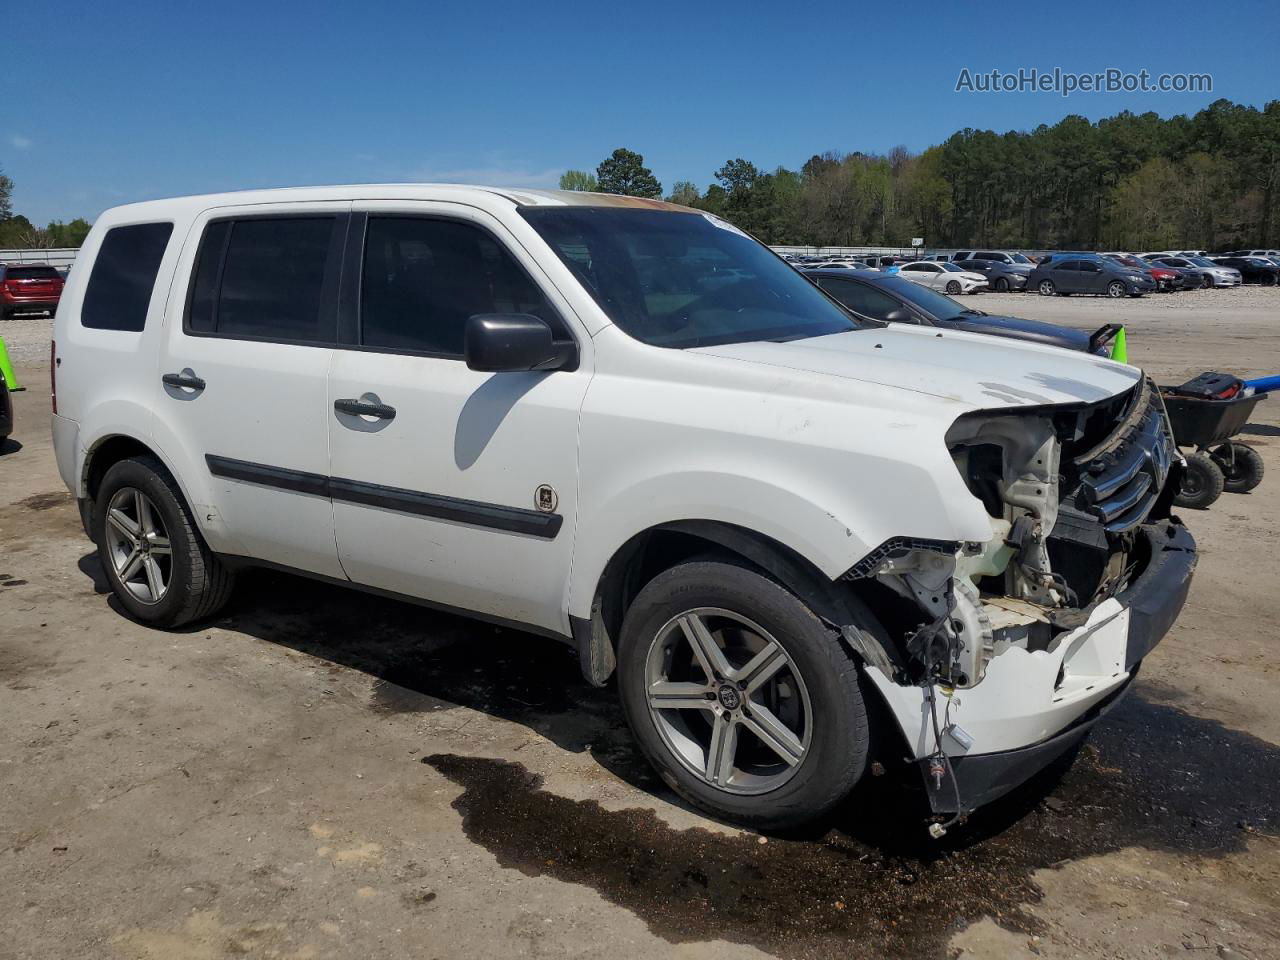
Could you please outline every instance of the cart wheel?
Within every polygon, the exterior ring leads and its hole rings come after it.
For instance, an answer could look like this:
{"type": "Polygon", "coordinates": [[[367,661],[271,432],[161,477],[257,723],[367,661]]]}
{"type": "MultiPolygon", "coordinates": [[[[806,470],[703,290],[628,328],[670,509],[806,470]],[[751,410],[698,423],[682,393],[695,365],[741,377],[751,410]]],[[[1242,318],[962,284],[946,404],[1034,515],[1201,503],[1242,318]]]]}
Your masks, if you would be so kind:
{"type": "Polygon", "coordinates": [[[1227,442],[1212,451],[1212,456],[1224,475],[1224,489],[1230,492],[1237,493],[1248,492],[1259,485],[1264,475],[1264,464],[1261,456],[1255,448],[1241,442],[1227,442]]]}
{"type": "Polygon", "coordinates": [[[1199,451],[1186,458],[1186,466],[1182,473],[1180,488],[1174,499],[1174,503],[1179,506],[1200,509],[1205,509],[1217,500],[1223,492],[1225,479],[1222,471],[1208,452],[1199,451]]]}

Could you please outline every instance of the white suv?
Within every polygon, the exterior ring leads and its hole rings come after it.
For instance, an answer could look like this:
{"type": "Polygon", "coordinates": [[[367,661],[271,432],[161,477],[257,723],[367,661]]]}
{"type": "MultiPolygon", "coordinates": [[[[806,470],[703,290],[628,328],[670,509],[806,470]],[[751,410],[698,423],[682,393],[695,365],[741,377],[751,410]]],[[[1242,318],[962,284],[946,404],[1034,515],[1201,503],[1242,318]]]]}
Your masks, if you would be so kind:
{"type": "Polygon", "coordinates": [[[212,614],[228,596],[237,567],[261,564],[520,626],[574,645],[588,680],[602,686],[613,674],[636,741],[675,791],[716,815],[763,827],[800,823],[835,806],[875,760],[916,765],[938,817],[971,811],[1070,749],[1121,693],[1182,606],[1195,562],[1195,542],[1168,511],[1174,450],[1160,405],[1138,369],[1057,348],[859,319],[730,223],[699,211],[629,197],[454,186],[394,185],[276,190],[149,202],[108,210],[95,224],[65,291],[55,322],[53,429],[58,461],[122,607],[137,620],[167,628],[212,614]]]}

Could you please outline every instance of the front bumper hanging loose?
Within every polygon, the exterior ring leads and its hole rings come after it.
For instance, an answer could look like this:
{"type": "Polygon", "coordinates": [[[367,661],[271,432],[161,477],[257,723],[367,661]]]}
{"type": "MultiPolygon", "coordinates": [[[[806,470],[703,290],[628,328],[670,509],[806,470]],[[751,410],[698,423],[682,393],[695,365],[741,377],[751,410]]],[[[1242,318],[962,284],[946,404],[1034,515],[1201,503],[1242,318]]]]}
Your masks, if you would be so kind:
{"type": "Polygon", "coordinates": [[[1144,570],[1120,593],[1095,605],[1082,625],[1056,637],[1052,650],[1029,651],[1015,646],[994,657],[981,684],[948,695],[935,686],[934,693],[955,733],[943,732],[941,745],[953,773],[939,778],[935,760],[937,747],[928,700],[922,688],[899,685],[874,666],[866,669],[901,727],[920,770],[935,813],[968,813],[1012,790],[1070,750],[1128,690],[1142,660],[1170,629],[1185,601],[1197,559],[1195,539],[1176,518],[1143,524],[1136,532],[1146,541],[1148,561],[1144,570]]]}

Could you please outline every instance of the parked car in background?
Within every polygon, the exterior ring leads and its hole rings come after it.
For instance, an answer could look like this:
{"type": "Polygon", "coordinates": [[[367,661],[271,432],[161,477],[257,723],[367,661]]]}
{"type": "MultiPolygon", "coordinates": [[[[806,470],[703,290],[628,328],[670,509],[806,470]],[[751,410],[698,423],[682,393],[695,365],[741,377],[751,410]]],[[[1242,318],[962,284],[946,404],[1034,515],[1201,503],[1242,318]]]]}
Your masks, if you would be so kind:
{"type": "Polygon", "coordinates": [[[853,258],[874,269],[885,269],[895,266],[900,259],[891,255],[877,256],[879,255],[867,255],[853,258]]]}
{"type": "Polygon", "coordinates": [[[1190,286],[1198,285],[1203,288],[1238,286],[1241,282],[1241,274],[1233,268],[1220,266],[1205,258],[1197,256],[1186,257],[1157,254],[1145,254],[1142,259],[1154,265],[1179,269],[1194,279],[1190,286]]]}
{"type": "Polygon", "coordinates": [[[861,261],[849,260],[851,261],[832,261],[801,265],[803,270],[828,269],[839,269],[857,271],[874,271],[878,268],[871,267],[861,261]]]}
{"type": "Polygon", "coordinates": [[[1050,323],[1008,316],[993,315],[968,307],[946,295],[900,276],[895,277],[879,273],[850,274],[837,271],[817,271],[808,275],[825,291],[859,316],[888,323],[908,323],[970,333],[980,333],[1050,345],[1109,356],[1109,349],[1085,331],[1050,323]]]}
{"type": "Polygon", "coordinates": [[[1110,297],[1139,296],[1157,290],[1156,284],[1147,271],[1103,257],[1061,256],[1055,255],[1052,259],[1035,267],[1028,277],[1028,288],[1037,290],[1043,296],[1082,294],[1106,295],[1110,297]]]}
{"type": "Polygon", "coordinates": [[[989,260],[1009,264],[1031,265],[1032,261],[1022,254],[985,250],[977,251],[959,251],[951,257],[953,261],[968,260],[989,260]]]}
{"type": "Polygon", "coordinates": [[[1280,266],[1271,261],[1259,256],[1226,256],[1213,258],[1212,262],[1219,266],[1232,268],[1238,271],[1241,275],[1243,283],[1257,283],[1263,285],[1275,285],[1280,277],[1280,266]]]}
{"type": "Polygon", "coordinates": [[[951,262],[965,270],[986,276],[989,288],[997,292],[1021,291],[1026,288],[1029,275],[1032,269],[1032,264],[1010,263],[1002,260],[984,259],[966,259],[951,262]]]}
{"type": "Polygon", "coordinates": [[[1103,258],[1114,261],[1143,273],[1155,282],[1158,290],[1162,292],[1172,292],[1180,289],[1187,283],[1187,275],[1173,268],[1155,265],[1132,254],[1124,253],[1104,253],[1103,258]]]}
{"type": "Polygon", "coordinates": [[[29,312],[55,312],[64,287],[64,279],[57,269],[47,264],[0,264],[0,319],[7,319],[14,314],[29,312]]]}
{"type": "Polygon", "coordinates": [[[1221,256],[1230,257],[1255,257],[1269,259],[1280,257],[1280,250],[1274,249],[1267,249],[1263,250],[1239,250],[1226,252],[1221,256]]]}
{"type": "Polygon", "coordinates": [[[900,264],[899,275],[912,281],[953,295],[977,293],[988,288],[987,278],[981,273],[965,270],[952,262],[919,261],[900,264]]]}

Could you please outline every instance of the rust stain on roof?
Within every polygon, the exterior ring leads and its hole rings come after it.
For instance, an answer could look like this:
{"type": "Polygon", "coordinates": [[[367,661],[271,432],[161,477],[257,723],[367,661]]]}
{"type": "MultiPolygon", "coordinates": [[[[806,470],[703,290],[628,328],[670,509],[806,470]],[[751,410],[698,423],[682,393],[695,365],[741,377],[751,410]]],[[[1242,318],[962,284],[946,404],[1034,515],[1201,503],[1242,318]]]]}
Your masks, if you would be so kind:
{"type": "Polygon", "coordinates": [[[546,190],[513,190],[502,192],[521,205],[545,205],[548,200],[566,205],[600,207],[658,210],[687,213],[701,213],[702,211],[682,205],[661,200],[639,197],[595,192],[546,190]]]}

